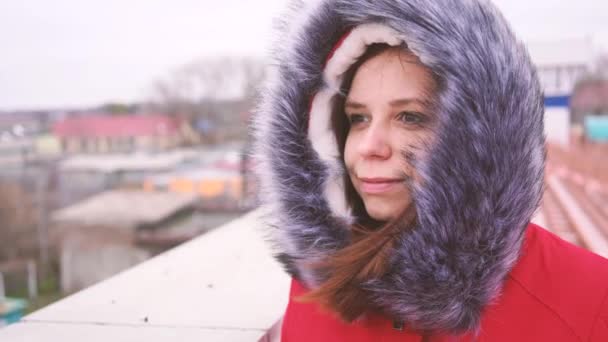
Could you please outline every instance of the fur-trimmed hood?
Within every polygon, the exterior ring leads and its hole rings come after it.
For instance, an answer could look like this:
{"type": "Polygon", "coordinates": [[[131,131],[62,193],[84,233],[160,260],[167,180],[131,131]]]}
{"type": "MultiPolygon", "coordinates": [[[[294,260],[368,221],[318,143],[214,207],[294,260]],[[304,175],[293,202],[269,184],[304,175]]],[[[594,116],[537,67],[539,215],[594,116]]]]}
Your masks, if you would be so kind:
{"type": "Polygon", "coordinates": [[[534,67],[524,46],[517,40],[503,17],[488,0],[316,0],[305,2],[295,1],[280,25],[282,36],[275,45],[275,73],[265,89],[262,102],[254,117],[255,154],[267,220],[279,259],[290,273],[311,288],[321,283],[326,275],[301,267],[306,262],[324,260],[349,242],[349,226],[354,220],[343,194],[342,176],[345,171],[330,124],[330,104],[338,89],[342,74],[363,52],[367,43],[382,42],[394,45],[405,43],[442,82],[436,113],[439,121],[436,137],[426,157],[414,164],[421,181],[412,188],[418,222],[414,229],[402,233],[390,257],[390,273],[363,284],[375,305],[414,329],[459,332],[476,329],[485,306],[500,294],[505,277],[517,261],[525,229],[540,201],[544,170],[543,97],[534,67]]]}

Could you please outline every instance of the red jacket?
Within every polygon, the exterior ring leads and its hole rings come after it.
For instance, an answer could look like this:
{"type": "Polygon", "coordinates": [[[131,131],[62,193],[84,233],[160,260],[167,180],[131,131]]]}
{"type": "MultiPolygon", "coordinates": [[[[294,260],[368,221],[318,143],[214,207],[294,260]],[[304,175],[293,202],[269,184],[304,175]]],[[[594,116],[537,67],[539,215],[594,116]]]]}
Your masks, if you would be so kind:
{"type": "Polygon", "coordinates": [[[291,299],[308,291],[298,282],[292,281],[290,300],[284,318],[282,332],[282,342],[315,341],[338,341],[361,342],[365,341],[404,342],[413,341],[490,341],[494,342],[533,341],[584,341],[603,342],[608,341],[608,260],[587,251],[562,240],[551,233],[531,223],[528,227],[520,259],[507,278],[501,295],[496,303],[486,308],[482,317],[480,334],[477,339],[470,335],[457,337],[435,334],[423,339],[422,335],[408,330],[398,331],[392,327],[392,322],[382,317],[373,317],[347,324],[328,314],[321,312],[315,304],[302,304],[291,299]]]}

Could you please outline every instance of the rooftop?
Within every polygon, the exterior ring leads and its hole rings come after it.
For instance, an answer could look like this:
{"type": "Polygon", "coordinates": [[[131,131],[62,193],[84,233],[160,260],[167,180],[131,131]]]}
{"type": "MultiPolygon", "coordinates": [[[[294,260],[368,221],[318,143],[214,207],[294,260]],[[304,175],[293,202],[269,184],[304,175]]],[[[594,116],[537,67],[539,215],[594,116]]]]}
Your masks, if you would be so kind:
{"type": "Polygon", "coordinates": [[[70,117],[56,123],[53,128],[53,133],[58,137],[121,137],[144,136],[162,136],[174,134],[179,130],[179,126],[178,121],[174,118],[163,115],[122,115],[118,116],[114,115],[89,115],[80,117],[70,117]]]}
{"type": "Polygon", "coordinates": [[[72,206],[56,211],[52,216],[53,221],[60,223],[76,223],[80,225],[118,225],[133,229],[141,225],[155,224],[181,210],[194,205],[197,200],[195,195],[159,192],[150,192],[131,190],[111,190],[94,196],[72,206]]]}
{"type": "Polygon", "coordinates": [[[170,152],[154,154],[144,153],[118,154],[94,155],[79,155],[71,157],[61,162],[60,167],[63,171],[90,171],[108,173],[123,171],[167,171],[172,170],[181,164],[186,163],[199,157],[199,152],[194,150],[179,150],[170,152]]]}

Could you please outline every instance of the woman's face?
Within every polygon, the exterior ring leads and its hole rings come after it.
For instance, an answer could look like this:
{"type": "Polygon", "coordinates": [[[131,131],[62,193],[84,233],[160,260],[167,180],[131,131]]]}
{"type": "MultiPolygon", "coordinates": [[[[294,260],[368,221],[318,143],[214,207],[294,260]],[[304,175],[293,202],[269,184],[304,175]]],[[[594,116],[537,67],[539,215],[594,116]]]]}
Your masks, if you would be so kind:
{"type": "Polygon", "coordinates": [[[347,96],[344,109],[350,126],[346,140],[344,155],[345,161],[353,186],[362,199],[368,214],[376,220],[385,221],[395,218],[412,203],[408,181],[416,177],[415,171],[407,159],[419,157],[425,145],[432,137],[434,115],[430,112],[429,99],[436,87],[429,72],[415,56],[398,48],[390,48],[364,62],[355,73],[350,90],[347,96]]]}

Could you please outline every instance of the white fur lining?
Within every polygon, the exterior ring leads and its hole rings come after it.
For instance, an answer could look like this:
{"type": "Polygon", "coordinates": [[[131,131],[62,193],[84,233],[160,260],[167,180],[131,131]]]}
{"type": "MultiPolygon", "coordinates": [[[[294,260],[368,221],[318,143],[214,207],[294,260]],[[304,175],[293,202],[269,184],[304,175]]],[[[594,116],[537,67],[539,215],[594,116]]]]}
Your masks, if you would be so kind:
{"type": "Polygon", "coordinates": [[[397,32],[386,26],[379,24],[371,23],[373,24],[364,24],[354,28],[344,40],[328,62],[324,71],[324,78],[329,87],[338,91],[341,84],[343,74],[347,71],[349,67],[355,63],[360,56],[364,54],[368,46],[374,43],[385,43],[392,46],[396,46],[402,43],[397,32]]]}
{"type": "Polygon", "coordinates": [[[324,78],[326,86],[315,95],[311,105],[308,135],[314,149],[318,153],[319,157],[330,169],[330,176],[325,186],[324,195],[333,214],[351,223],[354,221],[344,195],[344,187],[340,164],[340,155],[335,137],[332,131],[331,120],[332,99],[339,91],[343,75],[357,60],[365,51],[368,46],[374,43],[385,43],[395,47],[403,42],[398,33],[386,26],[378,24],[364,24],[353,29],[336,50],[324,69],[324,78]]]}

